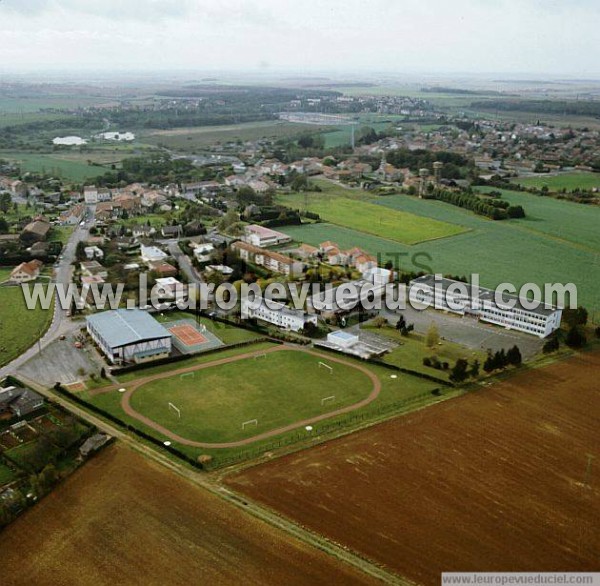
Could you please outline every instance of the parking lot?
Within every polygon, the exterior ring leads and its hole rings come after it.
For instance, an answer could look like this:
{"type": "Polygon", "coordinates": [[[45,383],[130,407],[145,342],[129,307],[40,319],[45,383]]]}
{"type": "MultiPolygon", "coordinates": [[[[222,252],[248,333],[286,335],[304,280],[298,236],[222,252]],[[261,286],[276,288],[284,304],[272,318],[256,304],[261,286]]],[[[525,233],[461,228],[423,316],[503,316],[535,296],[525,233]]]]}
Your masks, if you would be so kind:
{"type": "Polygon", "coordinates": [[[80,381],[93,373],[99,374],[102,365],[95,349],[88,344],[79,349],[75,347],[76,337],[71,333],[63,340],[56,340],[43,349],[41,354],[37,354],[22,366],[19,370],[24,376],[41,384],[49,387],[58,382],[69,384],[80,381]]]}
{"type": "Polygon", "coordinates": [[[408,305],[406,309],[393,312],[384,309],[380,314],[389,320],[392,324],[396,323],[402,313],[408,324],[414,324],[415,331],[420,334],[426,334],[431,324],[435,323],[441,338],[460,344],[469,348],[485,350],[489,349],[493,351],[510,348],[516,344],[519,348],[524,359],[529,359],[540,351],[544,342],[538,337],[478,321],[472,317],[463,317],[459,315],[436,310],[431,308],[421,311],[413,308],[408,305]]]}

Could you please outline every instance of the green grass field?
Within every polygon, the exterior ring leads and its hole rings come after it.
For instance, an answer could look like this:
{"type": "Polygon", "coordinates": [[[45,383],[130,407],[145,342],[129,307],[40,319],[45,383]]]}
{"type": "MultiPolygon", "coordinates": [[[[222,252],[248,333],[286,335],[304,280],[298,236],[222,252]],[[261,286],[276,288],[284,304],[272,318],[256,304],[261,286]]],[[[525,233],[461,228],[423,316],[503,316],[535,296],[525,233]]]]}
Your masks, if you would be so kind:
{"type": "Polygon", "coordinates": [[[63,244],[66,244],[74,230],[73,226],[52,226],[48,239],[50,241],[59,241],[63,244]]]}
{"type": "Polygon", "coordinates": [[[557,191],[563,189],[571,190],[578,189],[589,190],[595,188],[600,188],[600,173],[574,172],[555,175],[546,175],[522,177],[518,177],[511,180],[514,184],[519,184],[525,187],[534,187],[541,188],[546,185],[550,191],[557,191]]]}
{"type": "MultiPolygon", "coordinates": [[[[354,138],[358,139],[358,135],[361,127],[366,126],[373,128],[375,131],[380,132],[392,126],[399,124],[404,117],[395,115],[374,115],[362,115],[356,124],[355,129],[356,134],[354,138]]],[[[351,144],[351,126],[338,126],[335,130],[322,133],[325,143],[325,148],[332,148],[351,144]]]]}
{"type": "Polygon", "coordinates": [[[300,352],[285,352],[268,354],[263,358],[248,358],[200,371],[192,378],[188,376],[158,380],[144,385],[135,391],[130,402],[137,411],[187,439],[209,442],[236,441],[353,404],[368,396],[373,385],[365,374],[349,366],[333,363],[333,375],[319,367],[319,358],[300,352]],[[169,401],[181,409],[182,416],[179,420],[174,410],[168,408],[169,401]],[[257,425],[249,425],[242,429],[243,422],[258,419],[257,425]],[[335,400],[321,404],[322,398],[335,396],[335,400]]]}
{"type": "Polygon", "coordinates": [[[8,483],[15,479],[16,475],[7,465],[0,464],[0,486],[8,483]]]}
{"type": "Polygon", "coordinates": [[[398,210],[392,211],[373,203],[359,193],[322,180],[319,184],[324,191],[279,196],[278,201],[293,208],[304,209],[317,213],[328,222],[400,243],[410,245],[425,241],[453,236],[466,231],[465,227],[398,210]]]}
{"type": "MultiPolygon", "coordinates": [[[[230,325],[225,323],[217,322],[205,317],[200,317],[198,321],[227,345],[239,343],[257,339],[260,335],[252,331],[230,325]]],[[[156,318],[158,322],[165,323],[186,319],[196,319],[193,314],[177,311],[168,313],[163,316],[157,315],[156,318]]]]}
{"type": "MultiPolygon", "coordinates": [[[[381,383],[381,392],[377,399],[367,406],[352,414],[333,417],[315,425],[315,431],[320,433],[325,429],[332,432],[360,427],[364,422],[376,420],[384,414],[403,412],[407,409],[414,408],[414,400],[419,405],[425,405],[438,399],[430,393],[438,384],[399,372],[395,373],[383,367],[369,364],[368,368],[378,377],[381,383]],[[397,377],[391,379],[391,374],[397,377]]],[[[243,459],[254,457],[279,445],[295,444],[310,439],[304,430],[297,430],[279,435],[275,438],[256,442],[245,448],[205,449],[195,448],[173,442],[174,446],[190,457],[195,458],[202,454],[207,454],[213,457],[217,466],[227,463],[230,458],[243,459]]],[[[197,364],[205,364],[214,360],[274,347],[273,343],[258,343],[248,347],[221,350],[215,353],[201,355],[173,364],[150,366],[139,371],[118,376],[119,381],[124,383],[155,374],[168,372],[197,364]]],[[[122,395],[117,391],[95,394],[85,391],[80,394],[81,398],[118,417],[125,422],[163,441],[164,436],[137,420],[125,414],[121,406],[122,395]]],[[[213,369],[216,376],[214,380],[220,389],[225,388],[225,383],[230,384],[231,378],[220,379],[222,367],[213,369]]],[[[194,425],[197,434],[204,433],[204,429],[212,430],[210,422],[197,421],[194,425]]],[[[188,379],[188,384],[193,381],[200,382],[204,388],[204,376],[207,371],[200,371],[194,379],[188,379]]],[[[282,383],[278,378],[273,386],[268,388],[279,389],[282,383]]],[[[364,362],[348,357],[348,362],[364,365],[364,362]]],[[[285,408],[279,408],[280,416],[285,417],[285,408]]],[[[211,405],[212,412],[221,417],[216,408],[211,405]]],[[[456,391],[444,391],[445,395],[452,394],[456,391]]],[[[257,366],[265,359],[257,359],[257,366]]],[[[175,386],[174,379],[167,379],[175,386]]],[[[321,376],[334,376],[321,373],[321,376]]],[[[226,403],[230,398],[223,397],[226,403]]]]}
{"type": "Polygon", "coordinates": [[[0,159],[5,159],[11,161],[17,162],[20,166],[23,172],[29,172],[44,173],[69,180],[82,182],[89,178],[93,178],[107,171],[100,167],[88,165],[84,159],[76,160],[65,158],[52,154],[35,154],[8,152],[0,151],[0,159]]]}
{"type": "MultiPolygon", "coordinates": [[[[52,319],[52,311],[46,311],[39,308],[28,310],[25,304],[21,287],[0,287],[0,366],[9,362],[35,343],[40,336],[47,330],[52,319]]],[[[1,269],[0,274],[0,283],[10,277],[10,269],[1,269]]]]}

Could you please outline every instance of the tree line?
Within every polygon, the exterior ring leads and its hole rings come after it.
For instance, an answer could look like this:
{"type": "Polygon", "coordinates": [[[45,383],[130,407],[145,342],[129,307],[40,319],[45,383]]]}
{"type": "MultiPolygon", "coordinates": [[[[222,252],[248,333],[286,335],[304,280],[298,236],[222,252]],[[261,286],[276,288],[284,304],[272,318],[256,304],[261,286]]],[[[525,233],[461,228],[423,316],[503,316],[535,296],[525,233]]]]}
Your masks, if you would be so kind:
{"type": "Polygon", "coordinates": [[[456,192],[439,189],[434,189],[427,197],[473,211],[476,214],[484,216],[494,220],[502,220],[510,218],[522,218],[526,216],[524,208],[520,205],[512,206],[506,202],[491,199],[486,200],[474,194],[465,192],[456,192]]]}

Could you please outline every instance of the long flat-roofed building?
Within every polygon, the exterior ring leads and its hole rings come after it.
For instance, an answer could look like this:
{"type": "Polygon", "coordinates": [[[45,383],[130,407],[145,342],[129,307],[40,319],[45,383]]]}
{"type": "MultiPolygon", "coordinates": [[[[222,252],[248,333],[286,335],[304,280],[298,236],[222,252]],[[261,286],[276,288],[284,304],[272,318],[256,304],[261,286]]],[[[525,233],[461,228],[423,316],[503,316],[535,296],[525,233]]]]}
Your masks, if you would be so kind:
{"type": "Polygon", "coordinates": [[[268,307],[263,297],[255,301],[251,301],[247,299],[242,299],[241,304],[241,313],[242,317],[257,319],[271,323],[281,328],[288,330],[297,331],[305,329],[308,323],[317,326],[317,315],[308,313],[302,310],[290,308],[283,303],[277,302],[272,300],[269,302],[272,307],[268,307]]]}
{"type": "Polygon", "coordinates": [[[244,235],[243,240],[248,243],[258,247],[264,247],[274,246],[285,243],[291,242],[291,237],[281,232],[259,225],[247,225],[244,229],[244,235]]]}
{"type": "Polygon", "coordinates": [[[126,362],[140,363],[155,360],[169,356],[172,346],[170,332],[147,313],[138,309],[120,309],[112,311],[106,311],[87,317],[87,331],[110,362],[118,364],[126,362]]]}
{"type": "Polygon", "coordinates": [[[466,283],[444,278],[437,278],[433,275],[425,275],[411,281],[409,285],[409,300],[414,303],[430,306],[440,310],[449,311],[462,315],[471,315],[480,320],[544,338],[559,328],[561,323],[562,309],[550,305],[540,304],[533,309],[527,308],[528,300],[512,295],[504,294],[505,303],[497,303],[495,297],[495,291],[481,287],[473,287],[466,283]]]}

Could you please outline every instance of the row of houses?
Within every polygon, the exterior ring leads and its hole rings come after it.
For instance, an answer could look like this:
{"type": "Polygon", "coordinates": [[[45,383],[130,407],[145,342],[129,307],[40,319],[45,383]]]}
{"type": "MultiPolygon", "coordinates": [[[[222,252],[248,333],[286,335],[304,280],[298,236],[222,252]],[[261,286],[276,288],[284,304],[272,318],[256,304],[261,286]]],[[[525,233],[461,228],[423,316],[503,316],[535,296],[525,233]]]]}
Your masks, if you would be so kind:
{"type": "Polygon", "coordinates": [[[305,264],[290,257],[274,251],[270,251],[247,243],[242,241],[239,241],[232,244],[232,249],[236,250],[242,259],[258,266],[261,266],[273,272],[289,277],[296,277],[301,275],[305,267],[305,264]]]}
{"type": "Polygon", "coordinates": [[[342,249],[337,243],[330,241],[326,241],[315,247],[307,244],[303,244],[293,251],[303,259],[320,259],[333,266],[348,266],[353,268],[362,273],[378,266],[377,258],[358,247],[354,247],[346,250],[342,249]]]}

